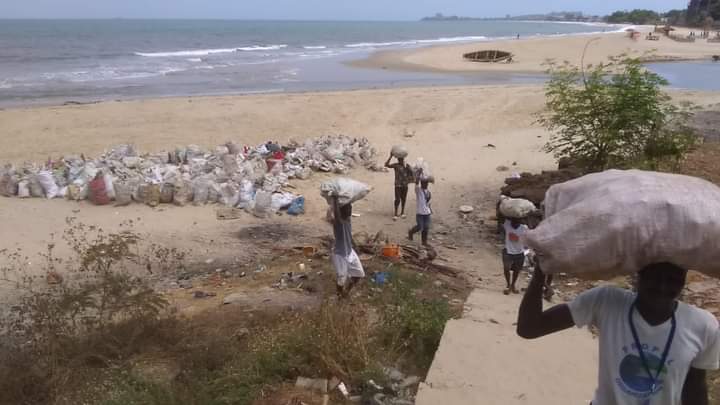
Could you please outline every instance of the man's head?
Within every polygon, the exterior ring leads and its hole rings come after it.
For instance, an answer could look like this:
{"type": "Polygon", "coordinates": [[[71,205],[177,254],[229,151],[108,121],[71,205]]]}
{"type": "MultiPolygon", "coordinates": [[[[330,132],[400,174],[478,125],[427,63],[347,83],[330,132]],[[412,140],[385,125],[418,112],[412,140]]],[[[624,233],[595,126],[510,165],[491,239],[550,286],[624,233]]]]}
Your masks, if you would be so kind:
{"type": "Polygon", "coordinates": [[[510,218],[510,222],[512,227],[514,228],[518,228],[522,223],[522,220],[518,218],[510,218]]]}
{"type": "Polygon", "coordinates": [[[342,220],[348,219],[351,217],[352,213],[352,206],[351,204],[348,204],[344,205],[339,208],[342,220]]]}
{"type": "Polygon", "coordinates": [[[422,189],[427,189],[429,185],[429,181],[424,179],[420,181],[420,184],[422,189]]]}
{"type": "Polygon", "coordinates": [[[672,263],[664,262],[662,263],[655,263],[647,266],[638,272],[637,288],[638,296],[638,300],[643,302],[646,305],[660,309],[671,307],[679,297],[686,283],[687,270],[672,263]]]}
{"type": "Polygon", "coordinates": [[[400,164],[403,165],[404,165],[405,160],[403,159],[405,158],[399,157],[397,159],[400,164]]]}

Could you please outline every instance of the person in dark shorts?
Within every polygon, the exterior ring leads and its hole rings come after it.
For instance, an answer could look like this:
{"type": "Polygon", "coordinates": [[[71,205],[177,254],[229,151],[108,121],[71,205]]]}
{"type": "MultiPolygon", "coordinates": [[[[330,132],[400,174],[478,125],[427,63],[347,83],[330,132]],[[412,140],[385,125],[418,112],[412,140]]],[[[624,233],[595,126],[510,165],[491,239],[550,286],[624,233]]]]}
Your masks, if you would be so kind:
{"type": "Polygon", "coordinates": [[[405,212],[408,190],[408,185],[413,182],[413,173],[410,165],[406,163],[404,158],[397,158],[397,162],[390,164],[391,161],[394,155],[391,154],[385,163],[385,167],[393,169],[395,177],[395,188],[394,213],[393,220],[398,220],[398,210],[400,207],[400,215],[402,219],[406,218],[405,212]]]}
{"type": "Polygon", "coordinates": [[[516,294],[520,292],[516,289],[516,283],[523,266],[525,259],[524,251],[525,247],[522,241],[522,237],[528,230],[528,226],[522,223],[520,219],[512,218],[506,220],[503,226],[505,237],[505,247],[502,252],[503,269],[507,285],[503,293],[507,295],[511,292],[516,294]]]}

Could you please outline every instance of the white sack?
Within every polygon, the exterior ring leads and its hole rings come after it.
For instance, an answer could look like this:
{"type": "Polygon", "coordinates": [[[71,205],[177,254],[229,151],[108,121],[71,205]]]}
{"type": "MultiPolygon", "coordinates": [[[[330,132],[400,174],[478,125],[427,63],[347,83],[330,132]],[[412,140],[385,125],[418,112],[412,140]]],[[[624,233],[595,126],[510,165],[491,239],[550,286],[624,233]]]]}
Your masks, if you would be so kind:
{"type": "Polygon", "coordinates": [[[526,243],[537,253],[544,270],[550,273],[589,273],[606,276],[621,273],[633,273],[652,263],[671,262],[683,267],[720,277],[720,249],[716,249],[720,236],[720,187],[701,179],[687,176],[634,170],[625,171],[611,170],[594,174],[553,186],[547,192],[545,202],[546,218],[537,228],[526,233],[526,243]]]}
{"type": "Polygon", "coordinates": [[[401,158],[403,159],[407,157],[408,155],[408,151],[406,147],[402,145],[396,145],[392,147],[391,151],[391,155],[397,158],[401,158]]]}
{"type": "Polygon", "coordinates": [[[510,218],[522,218],[526,217],[536,210],[535,205],[530,201],[525,199],[513,198],[509,198],[505,196],[501,196],[501,203],[499,209],[503,216],[510,218]]]}
{"type": "Polygon", "coordinates": [[[331,200],[331,197],[338,196],[338,202],[341,206],[358,201],[368,195],[371,190],[369,186],[361,182],[352,179],[339,177],[322,183],[320,187],[321,194],[330,204],[331,200]]]}

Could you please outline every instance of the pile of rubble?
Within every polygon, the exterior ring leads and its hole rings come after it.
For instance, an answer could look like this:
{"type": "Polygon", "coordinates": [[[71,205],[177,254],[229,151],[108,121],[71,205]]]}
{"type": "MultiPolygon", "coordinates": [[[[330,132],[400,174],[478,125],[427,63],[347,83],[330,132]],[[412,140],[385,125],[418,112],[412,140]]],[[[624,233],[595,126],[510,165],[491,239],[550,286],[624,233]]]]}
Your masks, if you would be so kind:
{"type": "Polygon", "coordinates": [[[131,145],[119,145],[95,159],[89,159],[84,156],[67,156],[40,164],[26,163],[19,167],[7,165],[0,169],[0,195],[8,197],[31,198],[66,198],[70,200],[88,200],[101,206],[114,201],[117,207],[137,202],[154,206],[171,203],[176,205],[218,203],[228,207],[244,208],[260,215],[290,207],[299,196],[285,190],[291,179],[307,179],[316,171],[345,174],[355,167],[362,166],[372,170],[384,170],[375,162],[376,152],[367,140],[338,135],[310,139],[303,143],[292,141],[286,146],[271,142],[254,147],[242,146],[234,142],[228,142],[210,151],[191,145],[157,153],[141,154],[131,145]]]}
{"type": "Polygon", "coordinates": [[[548,188],[555,184],[562,183],[573,179],[582,176],[582,172],[574,168],[564,168],[559,170],[547,171],[543,171],[539,174],[521,173],[519,176],[507,178],[501,190],[501,194],[512,198],[517,198],[532,201],[538,208],[545,197],[545,194],[548,188]]]}

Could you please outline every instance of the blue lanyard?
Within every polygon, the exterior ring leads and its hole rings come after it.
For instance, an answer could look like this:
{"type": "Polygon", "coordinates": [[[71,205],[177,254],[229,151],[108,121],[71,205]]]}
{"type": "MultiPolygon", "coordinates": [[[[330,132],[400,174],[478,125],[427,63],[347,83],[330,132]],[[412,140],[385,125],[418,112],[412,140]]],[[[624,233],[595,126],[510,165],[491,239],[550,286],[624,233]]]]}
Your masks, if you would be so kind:
{"type": "Polygon", "coordinates": [[[673,311],[671,319],[671,329],[655,376],[652,374],[637,333],[633,320],[633,311],[636,307],[636,302],[633,302],[630,308],[629,315],[629,322],[631,331],[640,356],[641,362],[651,381],[651,392],[654,392],[657,386],[658,380],[667,360],[673,341],[676,329],[676,324],[675,311],[673,311]]]}

